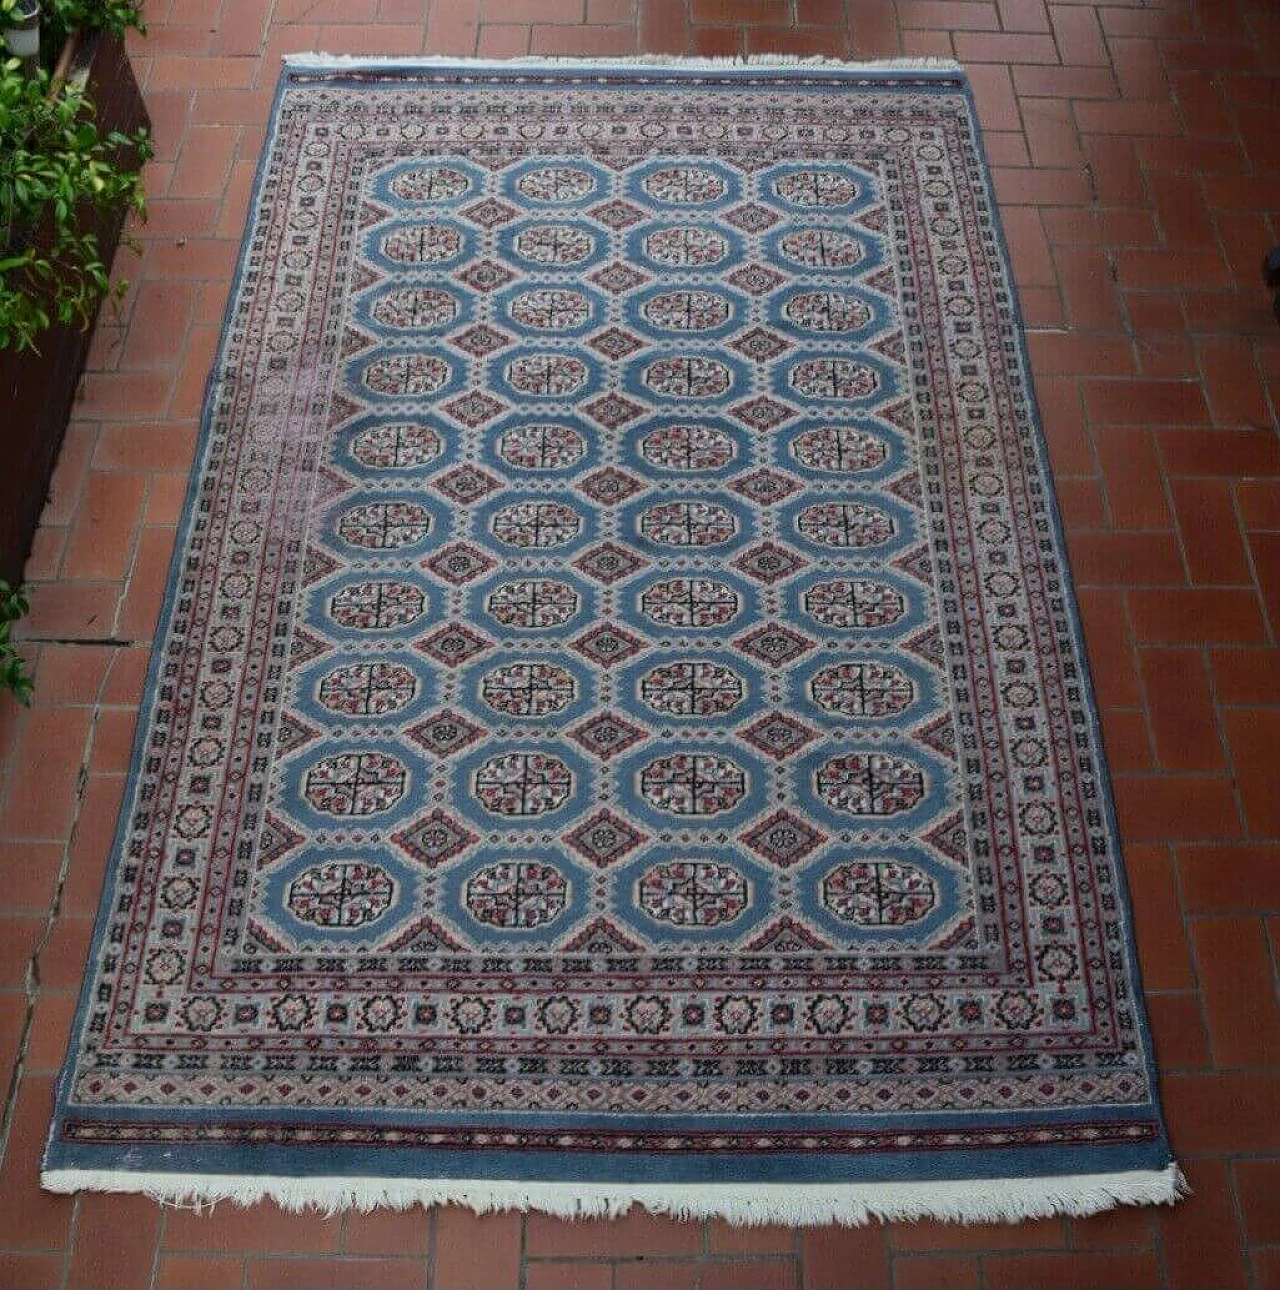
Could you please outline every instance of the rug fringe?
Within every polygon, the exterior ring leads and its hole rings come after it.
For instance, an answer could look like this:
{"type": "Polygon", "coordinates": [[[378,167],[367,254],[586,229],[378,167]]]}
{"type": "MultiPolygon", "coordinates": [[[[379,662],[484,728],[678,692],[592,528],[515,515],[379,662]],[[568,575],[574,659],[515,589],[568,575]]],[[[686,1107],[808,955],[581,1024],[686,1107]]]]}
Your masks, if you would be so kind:
{"type": "Polygon", "coordinates": [[[956,60],[935,57],[897,58],[869,61],[849,61],[820,56],[803,56],[776,54],[724,57],[708,57],[639,54],[627,57],[597,58],[524,56],[506,59],[488,59],[462,56],[432,55],[405,57],[368,57],[356,55],[337,55],[312,51],[282,55],[282,61],[290,68],[335,69],[360,67],[409,69],[451,66],[496,69],[513,67],[600,67],[616,70],[628,67],[668,67],[691,70],[766,68],[823,68],[850,73],[875,73],[887,71],[963,71],[956,60]]]}
{"type": "Polygon", "coordinates": [[[59,1168],[42,1173],[42,1187],[63,1194],[84,1190],[141,1193],[167,1205],[197,1209],[224,1201],[246,1206],[268,1198],[289,1211],[316,1210],[328,1216],[347,1211],[457,1204],[480,1214],[502,1210],[539,1211],[565,1218],[620,1217],[635,1206],[682,1219],[722,1218],[734,1225],[863,1225],[875,1219],[894,1221],[928,1218],[959,1223],[993,1223],[1054,1216],[1087,1216],[1122,1205],[1172,1204],[1190,1192],[1180,1169],[1172,1163],[1162,1170],[1055,1177],[840,1184],[686,1184],[539,1182],[472,1180],[396,1180],[365,1178],[205,1175],[59,1168]]]}

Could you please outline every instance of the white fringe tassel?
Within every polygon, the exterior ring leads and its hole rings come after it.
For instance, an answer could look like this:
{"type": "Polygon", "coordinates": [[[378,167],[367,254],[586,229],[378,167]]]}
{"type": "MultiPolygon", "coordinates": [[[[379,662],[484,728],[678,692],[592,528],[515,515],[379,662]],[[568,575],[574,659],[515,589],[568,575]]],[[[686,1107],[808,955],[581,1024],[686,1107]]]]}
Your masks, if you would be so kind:
{"type": "Polygon", "coordinates": [[[1054,1177],[842,1184],[726,1183],[685,1184],[541,1182],[470,1180],[397,1180],[372,1178],[203,1175],[58,1168],[41,1174],[42,1187],[54,1192],[96,1191],[142,1193],[162,1203],[195,1209],[224,1200],[246,1206],[268,1198],[289,1211],[317,1210],[328,1216],[344,1211],[458,1204],[481,1214],[499,1210],[540,1211],[565,1218],[620,1217],[635,1206],[681,1219],[722,1218],[735,1225],[863,1225],[874,1219],[891,1221],[927,1218],[963,1223],[994,1223],[1060,1215],[1085,1216],[1123,1205],[1171,1204],[1190,1192],[1176,1164],[1162,1170],[1054,1177]]]}
{"type": "Polygon", "coordinates": [[[819,56],[761,54],[742,57],[702,57],[671,55],[638,55],[611,58],[522,56],[506,59],[488,59],[460,56],[436,55],[401,57],[370,57],[309,51],[283,55],[281,60],[290,68],[323,70],[397,68],[412,69],[457,66],[479,69],[600,67],[611,71],[664,67],[685,70],[763,69],[796,68],[827,69],[844,73],[877,73],[887,71],[961,71],[961,65],[954,60],[933,57],[893,58],[871,61],[848,61],[819,56]]]}

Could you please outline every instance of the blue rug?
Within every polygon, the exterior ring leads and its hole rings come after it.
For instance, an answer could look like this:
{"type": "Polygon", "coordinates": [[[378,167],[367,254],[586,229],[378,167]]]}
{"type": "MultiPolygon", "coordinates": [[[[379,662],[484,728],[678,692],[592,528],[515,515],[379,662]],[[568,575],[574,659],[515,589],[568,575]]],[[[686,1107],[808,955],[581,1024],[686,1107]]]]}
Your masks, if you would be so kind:
{"type": "Polygon", "coordinates": [[[868,1215],[1003,1219],[1174,1199],[1180,1186],[1160,1120],[1102,751],[1007,263],[964,76],[952,67],[346,64],[302,60],[283,74],[206,415],[88,977],[46,1159],[45,1186],[345,1207],[444,1201],[610,1214],[632,1205],[743,1222],[863,1221],[868,1215]]]}

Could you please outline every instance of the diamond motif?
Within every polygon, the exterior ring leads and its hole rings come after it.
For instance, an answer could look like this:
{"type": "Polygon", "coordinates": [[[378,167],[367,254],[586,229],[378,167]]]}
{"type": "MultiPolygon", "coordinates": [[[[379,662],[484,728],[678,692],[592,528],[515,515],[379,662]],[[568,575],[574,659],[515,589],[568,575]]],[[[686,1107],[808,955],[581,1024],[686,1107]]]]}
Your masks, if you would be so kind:
{"type": "Polygon", "coordinates": [[[469,428],[476,428],[495,417],[506,409],[507,405],[492,396],[479,392],[472,392],[443,405],[443,410],[454,419],[469,428]]]}
{"type": "Polygon", "coordinates": [[[340,563],[326,553],[314,547],[308,546],[304,558],[302,568],[302,578],[303,584],[309,586],[320,580],[340,567],[340,563]]]}
{"type": "Polygon", "coordinates": [[[607,760],[642,741],[649,734],[645,729],[610,711],[605,711],[597,714],[569,732],[570,736],[587,751],[603,760],[607,760]]]}
{"type": "Polygon", "coordinates": [[[786,548],[765,540],[746,551],[734,561],[734,567],[763,583],[771,585],[790,576],[808,563],[804,558],[786,548]]]}
{"type": "Polygon", "coordinates": [[[753,295],[761,295],[773,289],[787,280],[783,275],[761,265],[746,265],[728,275],[727,280],[732,284],[753,295]]]}
{"type": "Polygon", "coordinates": [[[515,207],[494,198],[487,198],[461,209],[460,214],[470,221],[482,227],[489,229],[508,222],[519,213],[515,207]]]}
{"type": "Polygon", "coordinates": [[[791,756],[817,737],[817,733],[806,725],[782,713],[769,713],[738,733],[748,743],[780,762],[791,756]]]}
{"type": "Polygon", "coordinates": [[[764,859],[783,868],[796,864],[828,840],[827,836],[802,819],[781,809],[740,836],[741,840],[764,859]]]}
{"type": "Polygon", "coordinates": [[[589,276],[589,280],[613,294],[621,294],[640,285],[649,280],[647,275],[629,265],[613,262],[589,276]]]}
{"type": "Polygon", "coordinates": [[[484,357],[512,342],[511,336],[487,324],[476,324],[458,335],[448,338],[451,345],[475,357],[484,357]]]}
{"type": "Polygon", "coordinates": [[[620,199],[614,199],[590,209],[589,214],[601,223],[613,229],[624,229],[632,226],[644,218],[643,212],[633,205],[620,199]]]}
{"type": "Polygon", "coordinates": [[[935,751],[953,760],[957,758],[955,727],[950,713],[944,713],[932,721],[912,731],[912,737],[935,751]]]}
{"type": "Polygon", "coordinates": [[[258,839],[257,852],[258,864],[264,866],[274,862],[306,840],[303,834],[295,830],[288,824],[268,810],[258,839]]]}
{"type": "Polygon", "coordinates": [[[573,562],[575,567],[593,579],[605,585],[611,585],[650,563],[631,550],[607,541],[586,551],[573,562]]]}
{"type": "Polygon", "coordinates": [[[449,756],[466,747],[484,734],[484,729],[455,711],[447,708],[435,713],[406,731],[409,737],[429,752],[441,758],[449,756]]]}
{"type": "Polygon", "coordinates": [[[478,840],[478,836],[445,812],[438,808],[391,836],[391,840],[418,862],[430,866],[441,864],[457,856],[478,840]]]}
{"type": "Polygon", "coordinates": [[[577,486],[580,491],[593,500],[603,505],[614,505],[632,496],[643,489],[644,485],[632,476],[611,466],[597,471],[585,478],[577,486]]]}
{"type": "Polygon", "coordinates": [[[321,731],[303,721],[294,714],[286,713],[279,718],[275,735],[277,754],[282,756],[292,752],[312,742],[320,736],[321,731]]]}
{"type": "Polygon", "coordinates": [[[562,838],[578,854],[602,869],[623,857],[643,842],[648,840],[648,836],[637,829],[628,822],[607,809],[602,809],[562,838]]]}
{"type": "Polygon", "coordinates": [[[792,347],[791,343],[765,327],[755,326],[729,342],[731,347],[753,361],[764,362],[776,357],[792,347]]]}
{"type": "Polygon", "coordinates": [[[761,505],[771,505],[787,497],[799,487],[798,483],[789,476],[767,468],[762,468],[747,475],[738,477],[729,485],[734,491],[761,505]]]}
{"type": "Polygon", "coordinates": [[[426,567],[443,580],[454,586],[461,586],[493,568],[497,562],[486,553],[465,542],[456,542],[443,548],[426,562],[426,567]]]}
{"type": "Polygon", "coordinates": [[[758,430],[771,430],[796,414],[793,408],[767,396],[761,396],[738,405],[731,410],[735,417],[758,430]]]}
{"type": "Polygon", "coordinates": [[[746,202],[725,213],[725,219],[736,227],[748,233],[756,233],[768,228],[778,221],[779,216],[768,208],[758,203],[746,202]]]}
{"type": "Polygon", "coordinates": [[[448,623],[423,640],[417,643],[417,647],[437,661],[449,667],[457,666],[492,646],[492,642],[462,623],[448,623]]]}
{"type": "Polygon", "coordinates": [[[588,344],[598,352],[611,359],[620,359],[640,348],[644,342],[631,333],[616,326],[612,326],[589,339],[588,344]]]}
{"type": "Polygon", "coordinates": [[[469,504],[478,500],[501,486],[500,482],[491,475],[475,466],[468,464],[456,468],[433,480],[433,487],[458,504],[469,504]]]}
{"type": "Polygon", "coordinates": [[[585,405],[583,410],[600,424],[609,429],[615,429],[638,416],[645,410],[643,406],[611,392],[585,405]]]}
{"type": "Polygon", "coordinates": [[[460,281],[478,291],[487,292],[495,290],[509,283],[517,276],[514,271],[495,261],[486,259],[471,263],[464,271],[457,275],[460,281]]]}
{"type": "Polygon", "coordinates": [[[815,641],[800,633],[776,623],[768,623],[757,628],[736,640],[735,644],[746,653],[771,666],[781,666],[801,656],[816,645],[815,641]]]}
{"type": "Polygon", "coordinates": [[[932,624],[901,643],[903,647],[936,667],[941,667],[945,661],[944,649],[941,634],[936,624],[932,624]]]}
{"type": "Polygon", "coordinates": [[[637,654],[644,644],[643,639],[635,636],[613,623],[607,622],[593,628],[573,642],[573,647],[591,661],[607,668],[637,654]]]}

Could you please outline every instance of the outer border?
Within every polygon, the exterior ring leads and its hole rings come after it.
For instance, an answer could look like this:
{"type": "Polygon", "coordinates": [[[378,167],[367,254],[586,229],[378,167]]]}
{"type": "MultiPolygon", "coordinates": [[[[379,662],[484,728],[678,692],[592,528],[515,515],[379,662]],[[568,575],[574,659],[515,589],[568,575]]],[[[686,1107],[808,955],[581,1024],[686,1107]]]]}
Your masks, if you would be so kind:
{"type": "MultiPolygon", "coordinates": [[[[774,1182],[778,1157],[765,1157],[754,1182],[727,1185],[688,1178],[671,1182],[504,1181],[501,1171],[479,1181],[460,1178],[418,1181],[411,1171],[412,1153],[403,1153],[398,1170],[384,1178],[365,1176],[356,1163],[336,1176],[317,1175],[296,1152],[268,1151],[271,1173],[254,1170],[258,1150],[239,1151],[234,1162],[213,1146],[178,1150],[66,1145],[55,1136],[68,1111],[77,1042],[89,1009],[89,978],[85,978],[60,1081],[40,1181],[50,1191],[94,1190],[140,1192],[172,1202],[231,1200],[247,1204],[269,1196],[286,1208],[320,1206],[330,1210],[458,1202],[481,1212],[501,1208],[536,1209],[568,1215],[624,1213],[632,1204],[683,1216],[723,1216],[734,1222],[846,1223],[927,1216],[958,1221],[1000,1221],[1053,1214],[1089,1214],[1125,1203],[1171,1203],[1186,1191],[1185,1181],[1170,1156],[1158,1095],[1150,1103],[1161,1137],[1151,1146],[1028,1152],[1020,1163],[1007,1151],[965,1154],[977,1171],[957,1178],[955,1156],[928,1181],[901,1182],[901,1161],[891,1155],[866,1159],[868,1183],[774,1182]],[[173,1169],[188,1163],[214,1167],[213,1173],[173,1169]],[[1103,1161],[1117,1166],[1113,1172],[1095,1172],[1103,1161]]],[[[88,960],[96,963],[108,920],[106,897],[117,875],[162,662],[212,439],[213,404],[227,356],[269,158],[276,142],[282,97],[308,73],[409,72],[431,68],[496,72],[536,70],[566,74],[643,72],[663,80],[711,70],[749,81],[766,69],[775,81],[819,71],[866,84],[903,75],[952,84],[964,96],[1011,303],[1012,320],[1031,413],[1031,437],[1064,576],[1063,592],[1097,756],[1097,774],[1111,836],[1130,984],[1147,1068],[1157,1073],[1133,933],[1133,916],[1094,688],[1068,558],[1063,524],[1036,396],[1009,251],[971,88],[960,64],[942,59],[903,59],[864,63],[764,55],[747,60],[676,58],[482,60],[450,57],[385,59],[303,54],[286,57],[269,110],[268,130],[258,162],[214,367],[205,387],[198,452],[189,481],[153,643],[121,812],[112,846],[88,960]]],[[[568,1155],[557,1172],[565,1178],[599,1173],[568,1155]]]]}

